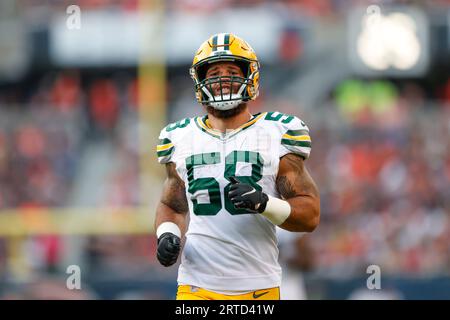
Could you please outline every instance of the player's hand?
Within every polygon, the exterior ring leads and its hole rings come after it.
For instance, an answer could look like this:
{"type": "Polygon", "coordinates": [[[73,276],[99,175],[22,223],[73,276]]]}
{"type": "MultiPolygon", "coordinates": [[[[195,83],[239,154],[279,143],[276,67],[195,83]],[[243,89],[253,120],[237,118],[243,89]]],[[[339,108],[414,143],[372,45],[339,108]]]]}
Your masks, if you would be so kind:
{"type": "Polygon", "coordinates": [[[170,232],[164,232],[158,239],[157,257],[159,261],[163,266],[167,267],[173,265],[177,260],[181,247],[180,242],[180,238],[176,235],[170,232]]]}
{"type": "Polygon", "coordinates": [[[235,208],[240,209],[245,209],[252,213],[261,213],[265,210],[269,197],[263,192],[257,190],[250,185],[245,183],[240,182],[236,177],[230,177],[229,179],[232,184],[230,188],[228,196],[235,208]]]}

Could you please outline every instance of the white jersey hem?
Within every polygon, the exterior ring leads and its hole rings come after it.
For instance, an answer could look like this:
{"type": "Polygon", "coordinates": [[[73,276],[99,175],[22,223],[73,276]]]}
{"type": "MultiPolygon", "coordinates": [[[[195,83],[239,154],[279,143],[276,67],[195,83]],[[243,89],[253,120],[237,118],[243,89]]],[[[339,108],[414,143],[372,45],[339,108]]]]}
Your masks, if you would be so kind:
{"type": "Polygon", "coordinates": [[[276,287],[281,287],[281,273],[277,273],[255,276],[241,276],[243,277],[235,276],[226,277],[220,276],[214,276],[202,274],[200,278],[194,277],[187,273],[179,269],[178,282],[180,284],[190,285],[214,291],[214,290],[227,291],[252,291],[276,287]]]}

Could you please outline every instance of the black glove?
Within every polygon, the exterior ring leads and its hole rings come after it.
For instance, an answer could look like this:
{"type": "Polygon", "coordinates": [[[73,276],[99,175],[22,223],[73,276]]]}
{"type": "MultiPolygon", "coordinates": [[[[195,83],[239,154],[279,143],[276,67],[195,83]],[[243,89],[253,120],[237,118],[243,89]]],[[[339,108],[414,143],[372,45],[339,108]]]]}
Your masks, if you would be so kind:
{"type": "Polygon", "coordinates": [[[157,257],[159,261],[162,265],[167,267],[173,265],[177,260],[181,247],[180,242],[180,238],[176,235],[170,232],[164,232],[158,239],[157,257]]]}
{"type": "Polygon", "coordinates": [[[248,184],[240,182],[239,180],[234,177],[229,178],[232,184],[229,191],[229,198],[233,204],[237,209],[245,209],[252,213],[262,213],[265,209],[269,198],[264,192],[256,190],[255,188],[248,184]]]}

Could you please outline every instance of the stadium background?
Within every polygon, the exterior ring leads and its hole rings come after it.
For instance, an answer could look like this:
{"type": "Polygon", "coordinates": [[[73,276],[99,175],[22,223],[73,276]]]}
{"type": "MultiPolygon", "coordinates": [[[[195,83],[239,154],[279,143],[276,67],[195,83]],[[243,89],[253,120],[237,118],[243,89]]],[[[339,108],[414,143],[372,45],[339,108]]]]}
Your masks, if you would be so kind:
{"type": "Polygon", "coordinates": [[[306,163],[321,192],[322,222],[314,233],[301,238],[294,234],[280,234],[281,261],[290,280],[290,298],[336,299],[382,298],[387,299],[450,298],[450,2],[445,0],[418,1],[296,0],[271,1],[245,0],[88,0],[78,1],[40,0],[0,1],[0,299],[58,298],[67,299],[170,299],[175,296],[177,267],[163,268],[156,262],[153,223],[155,204],[161,191],[164,170],[157,164],[154,148],[159,130],[168,123],[203,112],[196,103],[188,70],[194,53],[202,41],[217,32],[233,32],[250,42],[262,62],[261,95],[250,107],[253,112],[276,110],[299,116],[310,126],[313,143],[312,156],[306,163]],[[382,290],[366,290],[367,266],[380,266],[382,290]],[[71,265],[80,266],[82,290],[66,289],[67,268],[71,265]]]}

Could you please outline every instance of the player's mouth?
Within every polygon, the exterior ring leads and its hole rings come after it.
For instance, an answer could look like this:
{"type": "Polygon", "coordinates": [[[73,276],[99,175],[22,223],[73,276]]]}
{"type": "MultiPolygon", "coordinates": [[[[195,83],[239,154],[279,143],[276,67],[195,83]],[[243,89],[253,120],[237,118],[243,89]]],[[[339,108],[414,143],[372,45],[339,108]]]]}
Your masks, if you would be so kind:
{"type": "Polygon", "coordinates": [[[222,88],[219,87],[214,90],[215,95],[229,95],[231,90],[231,87],[229,86],[222,86],[222,88]]]}
{"type": "Polygon", "coordinates": [[[230,91],[230,87],[223,87],[222,89],[222,93],[225,94],[229,94],[231,90],[230,91]]]}

